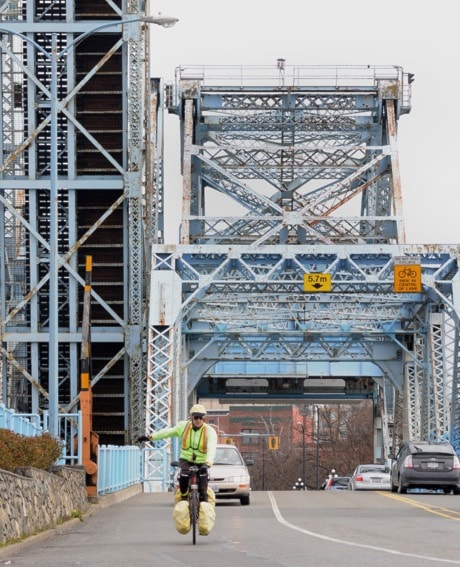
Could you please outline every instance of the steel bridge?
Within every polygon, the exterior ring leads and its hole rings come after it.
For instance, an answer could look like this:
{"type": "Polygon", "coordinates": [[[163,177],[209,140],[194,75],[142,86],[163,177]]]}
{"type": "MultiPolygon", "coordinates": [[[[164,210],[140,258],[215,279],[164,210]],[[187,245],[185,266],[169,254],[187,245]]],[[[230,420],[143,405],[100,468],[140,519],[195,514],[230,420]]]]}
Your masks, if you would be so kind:
{"type": "Polygon", "coordinates": [[[1,401],[22,412],[73,413],[78,406],[85,257],[93,257],[91,344],[92,356],[93,426],[102,444],[126,444],[146,429],[156,429],[185,416],[190,402],[201,397],[244,401],[310,403],[319,400],[348,400],[371,397],[375,404],[377,444],[384,447],[389,423],[394,444],[403,438],[449,438],[460,452],[459,321],[459,245],[406,245],[397,142],[398,120],[410,112],[412,76],[399,67],[288,67],[282,59],[270,67],[179,67],[174,85],[150,77],[149,46],[141,0],[7,0],[0,3],[2,115],[0,182],[0,337],[1,401]],[[164,242],[164,193],[163,168],[163,119],[165,110],[178,116],[181,132],[182,190],[177,205],[182,211],[179,244],[164,242]]]}
{"type": "Polygon", "coordinates": [[[393,444],[404,438],[450,438],[459,448],[458,319],[458,246],[406,245],[405,240],[397,144],[397,121],[410,111],[412,76],[399,67],[289,67],[281,60],[271,67],[178,67],[175,84],[167,88],[167,107],[181,119],[182,186],[180,245],[154,245],[149,325],[148,400],[152,430],[184,415],[186,401],[195,396],[257,401],[292,400],[296,403],[374,397],[377,453],[381,457],[391,424],[393,444]]]}

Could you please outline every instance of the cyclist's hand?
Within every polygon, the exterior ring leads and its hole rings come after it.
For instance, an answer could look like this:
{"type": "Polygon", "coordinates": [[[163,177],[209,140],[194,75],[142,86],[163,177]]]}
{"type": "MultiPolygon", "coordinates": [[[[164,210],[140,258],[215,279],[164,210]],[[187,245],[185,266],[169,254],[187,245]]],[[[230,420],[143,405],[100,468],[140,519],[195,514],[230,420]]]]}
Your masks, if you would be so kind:
{"type": "Polygon", "coordinates": [[[150,441],[150,438],[148,436],[144,435],[139,437],[138,436],[137,442],[140,443],[146,442],[150,441]]]}

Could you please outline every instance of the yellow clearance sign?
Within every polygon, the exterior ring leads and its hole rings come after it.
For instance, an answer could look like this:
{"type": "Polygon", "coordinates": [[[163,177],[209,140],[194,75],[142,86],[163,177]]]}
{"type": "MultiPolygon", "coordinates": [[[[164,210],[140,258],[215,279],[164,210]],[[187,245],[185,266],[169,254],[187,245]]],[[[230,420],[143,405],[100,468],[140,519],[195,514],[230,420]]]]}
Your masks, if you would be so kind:
{"type": "Polygon", "coordinates": [[[422,289],[421,272],[421,264],[398,264],[393,266],[394,282],[394,293],[421,293],[422,289]]]}
{"type": "Polygon", "coordinates": [[[332,279],[330,273],[311,273],[307,274],[304,274],[304,292],[330,292],[332,288],[332,279]]]}

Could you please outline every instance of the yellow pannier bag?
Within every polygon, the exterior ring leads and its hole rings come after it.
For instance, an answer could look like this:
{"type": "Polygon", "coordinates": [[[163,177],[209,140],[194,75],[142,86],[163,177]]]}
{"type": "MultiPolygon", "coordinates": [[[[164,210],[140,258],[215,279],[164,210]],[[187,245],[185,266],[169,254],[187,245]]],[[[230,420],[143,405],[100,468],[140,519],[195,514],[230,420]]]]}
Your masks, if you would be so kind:
{"type": "Polygon", "coordinates": [[[216,500],[214,491],[210,488],[208,487],[207,493],[208,495],[208,503],[210,503],[214,508],[216,500]]]}
{"type": "Polygon", "coordinates": [[[215,521],[215,506],[208,502],[201,502],[200,507],[198,521],[198,526],[199,534],[203,536],[205,535],[209,535],[214,525],[215,521]]]}
{"type": "Polygon", "coordinates": [[[181,497],[181,493],[180,489],[177,489],[174,495],[174,505],[175,505],[183,499],[181,497]]]}
{"type": "MultiPolygon", "coordinates": [[[[215,506],[215,501],[216,501],[214,492],[209,486],[207,491],[208,497],[208,502],[214,506],[215,506]]],[[[180,489],[177,489],[174,495],[174,504],[176,504],[181,501],[181,494],[180,489]]]]}
{"type": "Polygon", "coordinates": [[[190,519],[189,505],[188,501],[183,500],[176,503],[173,510],[173,518],[177,531],[182,534],[187,534],[190,530],[191,526],[190,519]]]}

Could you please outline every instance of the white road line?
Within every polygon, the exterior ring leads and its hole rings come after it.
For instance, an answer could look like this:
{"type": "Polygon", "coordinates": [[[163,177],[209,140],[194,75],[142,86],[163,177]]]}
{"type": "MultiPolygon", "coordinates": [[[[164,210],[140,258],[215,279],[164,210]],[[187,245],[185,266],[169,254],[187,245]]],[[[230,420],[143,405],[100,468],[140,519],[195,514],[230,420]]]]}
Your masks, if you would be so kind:
{"type": "Polygon", "coordinates": [[[275,517],[280,523],[289,528],[313,537],[339,544],[344,545],[368,549],[395,555],[421,559],[435,562],[452,564],[456,565],[460,565],[460,561],[439,558],[435,557],[401,552],[396,550],[363,544],[356,543],[334,538],[310,531],[299,527],[286,521],[281,514],[274,496],[272,492],[268,490],[268,494],[275,517]]]}

